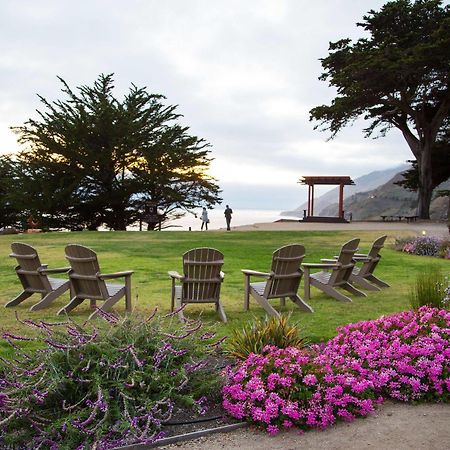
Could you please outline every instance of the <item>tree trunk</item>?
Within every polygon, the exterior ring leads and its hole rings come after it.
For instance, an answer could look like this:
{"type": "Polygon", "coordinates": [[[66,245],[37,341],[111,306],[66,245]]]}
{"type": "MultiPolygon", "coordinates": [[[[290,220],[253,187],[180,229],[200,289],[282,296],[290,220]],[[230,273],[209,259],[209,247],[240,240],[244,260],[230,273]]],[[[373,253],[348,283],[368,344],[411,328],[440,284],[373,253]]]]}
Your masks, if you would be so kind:
{"type": "Polygon", "coordinates": [[[449,233],[450,235],[450,195],[448,195],[448,203],[447,220],[447,224],[449,233]]]}
{"type": "Polygon", "coordinates": [[[430,208],[433,191],[432,176],[432,168],[431,155],[432,145],[430,141],[424,143],[422,149],[420,157],[417,161],[418,162],[419,184],[418,215],[420,219],[430,219],[430,208]]]}

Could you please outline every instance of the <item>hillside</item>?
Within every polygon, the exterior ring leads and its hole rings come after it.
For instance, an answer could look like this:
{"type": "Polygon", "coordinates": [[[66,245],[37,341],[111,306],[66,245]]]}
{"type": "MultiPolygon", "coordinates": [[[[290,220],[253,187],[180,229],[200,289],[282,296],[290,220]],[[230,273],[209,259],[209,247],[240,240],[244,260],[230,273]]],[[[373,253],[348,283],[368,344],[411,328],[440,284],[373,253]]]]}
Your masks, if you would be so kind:
{"type": "MultiPolygon", "coordinates": [[[[388,182],[393,176],[402,171],[406,170],[410,166],[405,164],[397,167],[379,171],[374,171],[355,179],[355,186],[346,186],[344,190],[344,199],[348,198],[355,194],[372,190],[388,182]]],[[[338,197],[339,188],[337,187],[314,199],[314,208],[316,212],[322,211],[323,210],[337,201],[338,197]]],[[[281,215],[303,217],[303,210],[307,208],[307,203],[302,204],[294,210],[282,212],[281,215]]]]}
{"type": "MultiPolygon", "coordinates": [[[[417,201],[417,193],[411,192],[393,183],[402,179],[402,175],[399,173],[386,183],[374,189],[367,192],[361,192],[353,195],[344,200],[344,209],[348,215],[351,211],[353,220],[379,220],[382,215],[394,215],[411,216],[416,215],[417,201]]],[[[447,216],[447,211],[448,199],[441,197],[433,200],[431,205],[430,214],[432,219],[437,220],[445,220],[447,216]]],[[[323,209],[319,214],[326,216],[333,216],[337,215],[338,204],[336,203],[323,209]]],[[[436,189],[450,189],[450,180],[442,184],[436,189]]]]}

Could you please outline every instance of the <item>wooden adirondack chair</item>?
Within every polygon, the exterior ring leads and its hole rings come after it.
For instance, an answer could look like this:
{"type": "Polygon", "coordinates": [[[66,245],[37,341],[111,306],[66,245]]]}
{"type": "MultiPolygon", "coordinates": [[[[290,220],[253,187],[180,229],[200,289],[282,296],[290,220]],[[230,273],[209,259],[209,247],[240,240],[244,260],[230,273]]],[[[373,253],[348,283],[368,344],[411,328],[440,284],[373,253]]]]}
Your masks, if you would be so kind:
{"type": "Polygon", "coordinates": [[[373,273],[381,258],[380,251],[383,246],[387,236],[383,235],[375,240],[368,254],[355,254],[353,258],[356,263],[361,262],[363,266],[359,267],[355,266],[350,276],[350,282],[358,285],[365,289],[375,291],[380,291],[380,288],[386,288],[391,286],[387,283],[374,276],[373,273]]]}
{"type": "MultiPolygon", "coordinates": [[[[184,276],[175,271],[169,271],[168,274],[172,280],[171,305],[171,310],[181,308],[182,305],[190,303],[214,303],[216,311],[223,322],[227,321],[225,313],[220,300],[220,293],[221,285],[224,279],[224,274],[221,270],[224,262],[224,256],[220,251],[210,248],[195,248],[183,254],[183,268],[184,276]]],[[[182,309],[178,311],[179,320],[185,321],[182,309]]]]}
{"type": "Polygon", "coordinates": [[[316,287],[335,299],[346,302],[352,302],[350,298],[337,291],[337,288],[341,288],[357,296],[366,296],[366,293],[360,291],[350,284],[349,279],[355,264],[353,258],[360,240],[354,239],[344,244],[337,259],[321,259],[322,263],[307,263],[301,264],[305,271],[304,288],[306,301],[310,299],[310,285],[316,287]],[[311,273],[311,269],[327,269],[316,273],[311,273]]]}
{"type": "MultiPolygon", "coordinates": [[[[99,309],[106,312],[110,310],[114,304],[118,302],[121,297],[125,297],[126,312],[131,312],[131,276],[134,271],[127,271],[105,274],[101,273],[96,253],[92,250],[86,247],[80,245],[70,244],[65,249],[66,257],[72,267],[69,273],[71,285],[71,301],[57,313],[58,315],[69,312],[85,300],[89,298],[92,308],[96,307],[96,301],[100,299],[103,303],[99,309]],[[113,279],[125,277],[125,284],[120,284],[106,283],[105,280],[113,279]]],[[[89,320],[99,314],[98,308],[89,316],[89,320]]]]}
{"type": "Polygon", "coordinates": [[[59,296],[69,289],[70,284],[69,280],[53,278],[48,277],[48,274],[65,273],[69,271],[69,267],[61,268],[48,269],[47,264],[41,264],[37,251],[30,245],[16,242],[11,244],[12,253],[8,256],[16,258],[18,265],[15,270],[23,287],[23,291],[15,298],[7,303],[4,307],[9,307],[16,306],[35,293],[41,294],[42,300],[30,308],[30,311],[36,311],[46,307],[59,296]]]}
{"type": "Polygon", "coordinates": [[[303,273],[301,268],[301,264],[305,255],[305,249],[303,245],[294,244],[282,247],[273,252],[271,271],[267,273],[244,269],[242,271],[245,276],[245,286],[244,309],[248,311],[250,304],[249,305],[250,294],[259,303],[270,316],[280,317],[280,315],[272,306],[269,302],[269,299],[280,298],[281,305],[285,305],[285,298],[288,297],[300,308],[307,312],[313,312],[313,310],[297,293],[303,273]],[[265,277],[267,281],[251,283],[251,277],[265,277]]]}

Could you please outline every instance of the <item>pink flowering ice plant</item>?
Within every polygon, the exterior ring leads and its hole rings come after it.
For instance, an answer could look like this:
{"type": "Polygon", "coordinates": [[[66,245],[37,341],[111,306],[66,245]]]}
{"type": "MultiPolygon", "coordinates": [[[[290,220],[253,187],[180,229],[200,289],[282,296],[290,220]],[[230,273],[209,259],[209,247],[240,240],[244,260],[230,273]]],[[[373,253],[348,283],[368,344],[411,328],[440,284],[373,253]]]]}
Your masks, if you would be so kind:
{"type": "Polygon", "coordinates": [[[312,427],[326,428],[339,420],[351,421],[358,416],[365,416],[373,411],[375,405],[388,397],[403,401],[416,400],[433,400],[448,401],[450,397],[450,311],[423,307],[416,311],[409,311],[371,321],[350,324],[338,329],[338,335],[323,346],[315,346],[308,350],[293,348],[282,349],[266,345],[261,355],[251,354],[239,367],[227,371],[228,381],[223,390],[223,405],[231,416],[261,425],[271,434],[275,434],[281,429],[295,426],[304,429],[312,427]]]}

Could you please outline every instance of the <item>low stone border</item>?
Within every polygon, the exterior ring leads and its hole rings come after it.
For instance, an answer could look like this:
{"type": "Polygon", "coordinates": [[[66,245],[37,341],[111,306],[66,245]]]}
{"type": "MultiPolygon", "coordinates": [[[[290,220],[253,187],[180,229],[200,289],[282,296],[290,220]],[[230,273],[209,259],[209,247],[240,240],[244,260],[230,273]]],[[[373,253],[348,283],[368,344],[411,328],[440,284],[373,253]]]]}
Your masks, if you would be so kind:
{"type": "Polygon", "coordinates": [[[241,428],[247,427],[249,424],[245,422],[241,422],[198,431],[183,434],[160,439],[156,442],[152,444],[136,444],[125,446],[115,448],[114,450],[146,450],[148,449],[190,440],[195,439],[212,434],[217,433],[221,433],[235,430],[241,428]]]}

